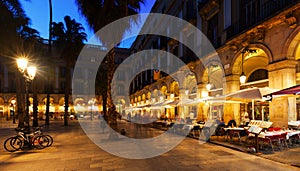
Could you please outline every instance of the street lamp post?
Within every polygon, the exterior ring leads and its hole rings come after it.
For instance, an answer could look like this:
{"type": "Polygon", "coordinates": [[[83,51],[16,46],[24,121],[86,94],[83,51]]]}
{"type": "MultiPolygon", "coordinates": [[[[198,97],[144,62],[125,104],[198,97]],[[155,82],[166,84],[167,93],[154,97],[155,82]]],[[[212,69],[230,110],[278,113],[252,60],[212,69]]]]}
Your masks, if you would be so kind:
{"type": "Polygon", "coordinates": [[[15,106],[16,100],[14,99],[12,100],[11,101],[13,109],[13,116],[12,114],[13,120],[13,124],[17,123],[15,121],[15,106]]]}
{"type": "Polygon", "coordinates": [[[28,89],[29,85],[34,78],[36,74],[36,67],[34,66],[27,66],[28,64],[28,60],[24,58],[19,58],[18,60],[17,58],[17,63],[19,71],[22,73],[25,80],[25,110],[26,114],[24,120],[26,124],[26,126],[29,126],[29,102],[28,104],[29,93],[28,89]]]}

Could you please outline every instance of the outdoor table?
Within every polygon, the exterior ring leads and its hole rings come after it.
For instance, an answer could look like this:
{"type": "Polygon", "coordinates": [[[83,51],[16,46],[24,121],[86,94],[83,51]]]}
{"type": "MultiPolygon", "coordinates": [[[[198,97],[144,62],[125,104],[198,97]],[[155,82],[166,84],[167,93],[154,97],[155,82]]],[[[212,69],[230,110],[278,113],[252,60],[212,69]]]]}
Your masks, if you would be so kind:
{"type": "Polygon", "coordinates": [[[286,134],[287,132],[288,131],[284,131],[280,130],[281,131],[270,131],[262,132],[259,134],[259,138],[263,138],[272,137],[279,136],[283,134],[286,134]]]}
{"type": "Polygon", "coordinates": [[[203,124],[201,128],[201,124],[185,124],[182,129],[185,131],[193,131],[193,135],[195,136],[195,134],[196,136],[195,131],[198,131],[198,134],[200,134],[200,130],[203,126],[203,124]]]}
{"type": "Polygon", "coordinates": [[[288,124],[289,128],[293,128],[298,129],[300,128],[300,121],[292,121],[288,122],[288,124]]]}
{"type": "Polygon", "coordinates": [[[295,135],[300,135],[300,131],[294,131],[290,130],[292,131],[288,131],[286,137],[287,140],[291,139],[289,138],[295,135]]]}
{"type": "Polygon", "coordinates": [[[228,139],[229,136],[231,141],[233,139],[231,138],[235,135],[237,135],[239,139],[240,143],[241,141],[240,132],[244,131],[246,129],[238,127],[235,127],[231,128],[224,128],[225,132],[226,132],[226,136],[225,139],[228,139]]]}
{"type": "Polygon", "coordinates": [[[280,144],[281,148],[283,148],[282,144],[282,140],[285,144],[287,148],[287,144],[286,140],[288,139],[286,139],[288,131],[285,131],[282,130],[278,131],[270,131],[262,132],[257,136],[264,141],[265,141],[269,142],[274,152],[272,141],[273,142],[278,142],[280,144]]]}

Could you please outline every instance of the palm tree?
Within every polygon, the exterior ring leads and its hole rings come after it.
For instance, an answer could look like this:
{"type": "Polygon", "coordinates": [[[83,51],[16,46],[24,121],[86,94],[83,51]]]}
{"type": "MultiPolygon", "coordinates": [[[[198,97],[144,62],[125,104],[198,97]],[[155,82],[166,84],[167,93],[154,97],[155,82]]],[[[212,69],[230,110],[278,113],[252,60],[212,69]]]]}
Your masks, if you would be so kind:
{"type": "Polygon", "coordinates": [[[107,81],[103,81],[103,80],[107,80],[106,68],[105,68],[104,64],[101,64],[99,68],[96,76],[95,87],[96,90],[95,91],[97,95],[101,95],[103,103],[102,106],[103,104],[104,119],[107,120],[106,116],[107,116],[105,111],[106,111],[107,94],[107,81]]]}
{"type": "Polygon", "coordinates": [[[24,11],[21,7],[20,1],[16,0],[2,0],[4,1],[0,1],[0,9],[1,13],[0,22],[0,38],[1,36],[0,43],[0,49],[1,55],[10,56],[14,54],[18,49],[15,47],[17,46],[20,39],[19,34],[23,27],[27,26],[29,22],[29,20],[26,16],[24,11]]]}
{"type": "MultiPolygon", "coordinates": [[[[116,0],[93,0],[89,1],[83,0],[76,0],[77,5],[80,12],[86,19],[90,27],[96,32],[108,24],[112,22],[127,16],[137,14],[140,9],[140,5],[144,3],[144,0],[128,0],[124,1],[116,0]]],[[[107,65],[108,70],[106,71],[107,75],[107,104],[109,108],[115,108],[112,101],[111,92],[111,83],[115,69],[114,62],[114,55],[109,55],[105,58],[107,58],[107,65]]],[[[123,23],[118,27],[119,33],[117,36],[115,32],[108,33],[106,34],[111,34],[104,38],[99,37],[103,45],[111,47],[114,46],[110,41],[111,37],[114,40],[121,40],[126,30],[130,29],[131,23],[123,23]]],[[[137,22],[139,18],[133,18],[133,22],[137,22]]],[[[104,110],[105,116],[107,111],[104,110]]]]}
{"type": "Polygon", "coordinates": [[[46,99],[46,115],[45,124],[46,126],[49,125],[49,120],[50,104],[50,87],[49,83],[50,77],[49,79],[50,75],[49,77],[50,70],[49,61],[52,54],[52,30],[51,32],[52,28],[52,0],[49,0],[49,35],[48,46],[49,58],[47,58],[48,62],[48,72],[47,79],[48,79],[46,94],[47,94],[46,99]]]}
{"type": "Polygon", "coordinates": [[[54,44],[60,52],[61,57],[65,59],[66,65],[65,99],[65,103],[64,124],[65,126],[68,125],[68,116],[69,98],[71,82],[71,68],[75,63],[79,53],[84,44],[82,43],[87,40],[86,38],[87,36],[82,25],[79,23],[77,23],[75,19],[71,19],[70,16],[65,16],[64,19],[64,23],[62,22],[57,23],[55,22],[52,23],[52,33],[54,44]]]}
{"type": "MultiPolygon", "coordinates": [[[[19,1],[20,0],[2,0],[0,3],[0,13],[1,11],[0,24],[0,56],[4,57],[8,60],[12,60],[16,56],[23,54],[27,54],[33,51],[36,42],[39,38],[39,34],[36,30],[29,27],[30,19],[26,16],[24,11],[19,1]]],[[[18,127],[24,127],[24,121],[25,115],[24,110],[24,100],[25,98],[23,93],[25,89],[24,81],[21,77],[20,73],[17,71],[17,90],[16,94],[17,98],[17,106],[18,106],[17,110],[19,122],[18,123],[18,127]]],[[[15,63],[13,60],[11,63],[15,63]]]]}

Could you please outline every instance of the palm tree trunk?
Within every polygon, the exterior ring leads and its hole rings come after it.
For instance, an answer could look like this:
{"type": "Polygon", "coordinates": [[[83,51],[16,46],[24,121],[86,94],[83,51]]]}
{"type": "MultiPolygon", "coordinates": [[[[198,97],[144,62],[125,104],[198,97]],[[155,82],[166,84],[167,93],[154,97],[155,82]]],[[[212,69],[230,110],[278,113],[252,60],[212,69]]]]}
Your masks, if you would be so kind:
{"type": "MultiPolygon", "coordinates": [[[[45,125],[47,126],[49,125],[49,121],[50,99],[50,86],[49,84],[50,80],[49,75],[50,71],[49,62],[48,63],[48,76],[47,80],[48,79],[47,87],[46,106],[46,114],[45,125]]],[[[51,55],[52,53],[52,49],[51,51],[52,43],[52,0],[49,0],[49,37],[48,44],[49,58],[53,55],[51,55]]]]}
{"type": "Polygon", "coordinates": [[[102,94],[102,98],[103,104],[102,102],[103,105],[104,119],[106,122],[108,119],[107,112],[107,92],[105,92],[106,94],[102,94]]]}
{"type": "Polygon", "coordinates": [[[49,0],[49,37],[48,44],[49,42],[48,47],[49,52],[51,55],[51,50],[52,36],[52,0],[49,0]]]}
{"type": "Polygon", "coordinates": [[[45,112],[46,116],[45,121],[45,125],[48,126],[49,124],[49,119],[50,105],[50,92],[49,87],[51,86],[47,85],[47,89],[46,92],[47,90],[46,103],[46,114],[45,112]]]}
{"type": "Polygon", "coordinates": [[[20,86],[19,87],[18,86],[16,90],[17,106],[17,112],[18,122],[18,126],[19,128],[23,128],[24,126],[24,98],[25,100],[24,93],[24,80],[19,71],[18,70],[16,74],[17,77],[16,81],[17,81],[16,85],[20,86]]]}
{"type": "Polygon", "coordinates": [[[114,52],[112,52],[108,55],[107,72],[107,105],[109,109],[115,107],[113,102],[111,89],[111,85],[115,69],[114,64],[114,52]]]}
{"type": "Polygon", "coordinates": [[[38,125],[38,106],[37,91],[37,82],[33,80],[32,84],[33,90],[33,123],[32,125],[33,127],[37,127],[38,125]]]}
{"type": "Polygon", "coordinates": [[[65,93],[65,105],[64,120],[64,126],[67,126],[68,124],[68,115],[69,101],[70,85],[71,78],[70,75],[71,75],[70,70],[71,70],[69,65],[68,64],[66,71],[66,78],[65,93]]]}
{"type": "Polygon", "coordinates": [[[65,93],[65,105],[64,120],[64,126],[68,126],[68,110],[69,104],[68,106],[69,100],[68,101],[69,97],[69,94],[67,93],[65,93]]]}

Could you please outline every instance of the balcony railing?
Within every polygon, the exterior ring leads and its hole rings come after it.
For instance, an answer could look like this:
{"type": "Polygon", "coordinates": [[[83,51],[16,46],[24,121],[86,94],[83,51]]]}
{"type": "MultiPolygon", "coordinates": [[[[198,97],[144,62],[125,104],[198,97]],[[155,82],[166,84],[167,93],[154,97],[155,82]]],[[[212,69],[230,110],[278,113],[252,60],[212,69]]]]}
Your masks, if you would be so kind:
{"type": "MultiPolygon", "coordinates": [[[[259,1],[261,0],[252,0],[247,2],[255,4],[260,4],[260,5],[260,10],[256,11],[251,11],[254,13],[249,13],[248,16],[244,15],[241,16],[238,22],[234,23],[226,30],[227,32],[227,40],[230,39],[238,34],[251,28],[265,20],[270,18],[274,16],[280,12],[300,2],[300,0],[279,0],[273,1],[271,0],[266,2],[262,4],[261,5],[259,1]],[[249,18],[249,15],[254,14],[255,12],[255,17],[253,17],[249,18]]],[[[243,4],[241,11],[245,11],[246,9],[245,10],[247,4],[243,4]]]]}

